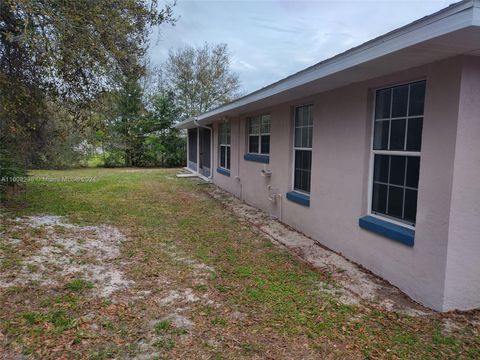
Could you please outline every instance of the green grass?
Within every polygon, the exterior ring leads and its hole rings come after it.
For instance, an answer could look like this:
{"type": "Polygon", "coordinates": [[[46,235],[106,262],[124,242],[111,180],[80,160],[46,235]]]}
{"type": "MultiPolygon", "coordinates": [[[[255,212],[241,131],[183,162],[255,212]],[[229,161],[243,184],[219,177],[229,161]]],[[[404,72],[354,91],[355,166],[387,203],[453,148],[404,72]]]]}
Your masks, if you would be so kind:
{"type": "Polygon", "coordinates": [[[75,279],[66,284],[65,288],[68,290],[76,292],[84,291],[85,290],[92,289],[94,286],[92,282],[79,278],[80,279],[75,279]]]}
{"type": "Polygon", "coordinates": [[[160,321],[155,325],[155,329],[156,333],[160,335],[161,334],[168,333],[172,328],[170,321],[166,320],[161,320],[163,321],[160,321]]]}
{"type": "Polygon", "coordinates": [[[26,312],[21,315],[24,320],[26,324],[31,326],[36,325],[46,324],[48,323],[53,325],[54,331],[60,333],[71,328],[74,324],[74,320],[66,314],[66,312],[62,310],[53,310],[47,313],[31,312],[26,312]]]}
{"type": "Polygon", "coordinates": [[[33,312],[29,312],[22,314],[23,319],[27,322],[28,325],[34,325],[42,319],[42,317],[39,313],[33,312]]]}
{"type": "Polygon", "coordinates": [[[215,318],[211,320],[211,324],[215,326],[223,326],[227,325],[227,321],[224,319],[220,317],[215,317],[215,318]]]}
{"type": "Polygon", "coordinates": [[[172,350],[175,346],[175,341],[171,339],[158,339],[160,340],[156,340],[153,344],[154,347],[159,349],[172,350]]]}
{"type": "MultiPolygon", "coordinates": [[[[62,215],[77,224],[110,224],[118,227],[130,237],[121,247],[121,261],[126,262],[125,271],[130,279],[150,290],[163,290],[157,279],[166,278],[176,286],[191,288],[197,296],[209,296],[217,306],[192,303],[187,316],[195,323],[188,341],[183,340],[184,330],[173,327],[169,321],[161,321],[149,326],[151,319],[162,319],[172,310],[164,309],[151,299],[122,299],[123,303],[95,297],[93,284],[82,278],[70,279],[61,287],[46,291],[33,287],[11,287],[0,293],[0,329],[36,358],[47,357],[61,339],[66,344],[61,354],[67,358],[106,358],[135,356],[135,345],[139,338],[153,337],[151,344],[161,355],[166,352],[173,357],[237,358],[263,355],[267,350],[272,358],[338,358],[403,359],[480,358],[479,330],[460,317],[451,316],[460,326],[449,335],[442,332],[442,316],[435,314],[418,318],[379,310],[367,304],[345,305],[320,285],[334,289],[338,287],[328,272],[312,270],[285,251],[274,246],[255,229],[240,221],[216,201],[203,194],[204,186],[197,186],[195,181],[175,178],[175,170],[84,169],[63,171],[34,171],[33,175],[54,177],[71,176],[94,176],[95,182],[30,182],[26,192],[9,199],[10,207],[4,209],[9,217],[41,214],[62,215]],[[200,284],[191,280],[192,269],[166,255],[164,246],[173,245],[181,252],[216,269],[200,284]],[[90,333],[88,321],[95,321],[103,330],[94,336],[90,333]],[[237,310],[245,314],[248,321],[232,319],[229,314],[237,310]],[[215,339],[216,345],[206,345],[207,339],[215,339]],[[84,320],[93,314],[95,320],[84,320]]],[[[4,255],[0,270],[20,269],[22,260],[15,247],[0,241],[0,254],[4,255]]],[[[20,238],[28,235],[21,232],[14,235],[20,238]]]]}

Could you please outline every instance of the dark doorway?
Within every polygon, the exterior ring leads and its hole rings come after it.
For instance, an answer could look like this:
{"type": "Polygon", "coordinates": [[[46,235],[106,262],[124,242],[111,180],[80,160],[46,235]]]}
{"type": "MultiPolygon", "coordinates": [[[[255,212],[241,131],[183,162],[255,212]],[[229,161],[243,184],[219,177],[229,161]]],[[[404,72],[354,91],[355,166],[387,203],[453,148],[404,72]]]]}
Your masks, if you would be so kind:
{"type": "Polygon", "coordinates": [[[200,154],[200,164],[199,171],[203,176],[208,177],[211,175],[211,131],[207,129],[203,128],[199,128],[199,136],[200,144],[199,142],[200,154]]]}

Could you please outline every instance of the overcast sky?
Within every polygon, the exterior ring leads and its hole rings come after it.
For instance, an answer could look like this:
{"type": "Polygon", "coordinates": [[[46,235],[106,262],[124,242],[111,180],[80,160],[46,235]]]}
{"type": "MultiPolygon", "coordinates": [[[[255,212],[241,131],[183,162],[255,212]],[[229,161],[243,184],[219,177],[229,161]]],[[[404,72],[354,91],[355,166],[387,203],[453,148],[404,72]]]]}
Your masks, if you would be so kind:
{"type": "Polygon", "coordinates": [[[205,42],[214,43],[227,43],[231,54],[232,61],[231,68],[239,74],[243,92],[247,93],[260,88],[316,63],[387,32],[447,6],[456,1],[452,0],[415,0],[389,1],[339,0],[335,1],[313,0],[308,1],[264,0],[255,1],[251,0],[178,0],[173,12],[178,21],[175,26],[164,26],[159,35],[154,32],[150,51],[153,64],[159,64],[166,59],[169,49],[189,45],[198,46],[205,42]]]}

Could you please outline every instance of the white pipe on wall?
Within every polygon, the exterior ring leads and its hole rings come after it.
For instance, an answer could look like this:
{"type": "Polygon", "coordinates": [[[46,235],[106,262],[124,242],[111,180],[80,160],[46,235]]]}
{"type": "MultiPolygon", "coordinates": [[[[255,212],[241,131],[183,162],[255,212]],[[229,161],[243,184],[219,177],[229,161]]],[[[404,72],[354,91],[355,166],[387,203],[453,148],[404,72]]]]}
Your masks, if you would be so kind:
{"type": "Polygon", "coordinates": [[[241,145],[240,139],[245,137],[242,135],[241,131],[241,119],[237,118],[238,127],[237,132],[238,136],[236,137],[237,139],[237,174],[236,178],[238,182],[239,186],[239,199],[242,200],[243,192],[243,188],[240,175],[241,154],[242,152],[245,153],[245,149],[241,149],[240,145],[241,145]]]}

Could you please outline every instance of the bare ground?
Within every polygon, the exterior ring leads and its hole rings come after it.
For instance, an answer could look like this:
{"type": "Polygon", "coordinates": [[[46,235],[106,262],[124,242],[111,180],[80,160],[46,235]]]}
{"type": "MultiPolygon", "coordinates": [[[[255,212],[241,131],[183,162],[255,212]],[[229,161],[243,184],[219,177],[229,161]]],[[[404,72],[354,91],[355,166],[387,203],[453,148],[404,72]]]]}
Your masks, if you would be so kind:
{"type": "MultiPolygon", "coordinates": [[[[39,215],[10,219],[2,219],[7,231],[2,233],[4,237],[2,243],[9,247],[9,253],[21,258],[17,265],[6,268],[0,274],[0,289],[10,289],[34,287],[41,292],[48,293],[66,287],[73,280],[81,280],[90,285],[89,296],[107,299],[107,311],[116,312],[127,308],[129,302],[145,301],[163,310],[163,316],[149,321],[138,344],[138,354],[134,357],[150,359],[159,351],[154,344],[159,339],[154,327],[160,322],[166,321],[177,330],[192,330],[194,323],[187,317],[191,305],[215,305],[214,301],[210,300],[207,294],[197,294],[189,287],[184,288],[175,283],[176,279],[159,277],[147,284],[129,279],[124,270],[130,265],[127,261],[120,259],[120,250],[123,242],[128,241],[127,237],[116,227],[107,225],[85,226],[71,224],[64,217],[48,215],[39,215]]],[[[159,244],[163,248],[165,257],[189,270],[190,284],[194,286],[204,284],[206,279],[214,273],[214,269],[189,257],[180,251],[172,244],[159,244]]],[[[87,326],[88,330],[97,331],[103,326],[96,322],[97,314],[93,311],[77,321],[81,327],[87,326]]],[[[0,351],[0,359],[20,358],[18,344],[13,343],[9,350],[0,351]]],[[[0,343],[8,343],[8,338],[0,331],[0,343]]],[[[0,257],[0,265],[9,259],[1,252],[0,257]]],[[[183,334],[184,340],[188,340],[188,335],[183,334]]],[[[27,306],[31,300],[26,300],[27,306]]]]}
{"type": "Polygon", "coordinates": [[[0,215],[0,359],[34,359],[179,358],[212,359],[229,358],[278,359],[282,358],[323,359],[474,358],[480,355],[480,312],[438,314],[411,301],[397,289],[339,255],[320,246],[314,241],[213,186],[196,186],[193,181],[175,179],[173,172],[155,171],[142,172],[136,169],[95,174],[100,177],[115,176],[111,181],[99,186],[100,192],[84,193],[54,187],[33,189],[31,197],[38,191],[38,199],[29,198],[31,204],[47,204],[23,214],[0,215]],[[51,213],[68,213],[68,217],[56,216],[51,213]],[[122,191],[118,184],[126,184],[122,191]]]}
{"type": "Polygon", "coordinates": [[[249,205],[219,188],[214,186],[207,188],[207,193],[217,200],[222,202],[232,212],[260,230],[264,234],[274,243],[285,248],[313,267],[317,269],[331,273],[334,281],[341,286],[333,288],[325,283],[322,291],[329,291],[345,304],[359,304],[361,300],[367,301],[372,305],[387,311],[394,311],[413,316],[420,316],[430,314],[430,310],[415,302],[397,288],[358,265],[338,254],[322,246],[314,240],[284,224],[266,213],[249,205]]]}

